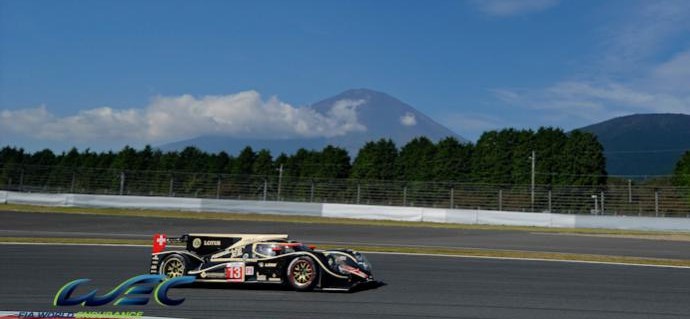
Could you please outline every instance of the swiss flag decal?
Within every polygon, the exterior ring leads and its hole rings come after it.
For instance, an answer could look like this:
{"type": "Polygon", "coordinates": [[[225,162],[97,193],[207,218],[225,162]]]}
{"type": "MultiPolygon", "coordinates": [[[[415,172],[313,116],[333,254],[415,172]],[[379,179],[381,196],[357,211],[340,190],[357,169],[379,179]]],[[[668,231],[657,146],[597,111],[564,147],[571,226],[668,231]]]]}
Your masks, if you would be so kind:
{"type": "Polygon", "coordinates": [[[165,234],[155,234],[153,237],[153,253],[156,253],[161,252],[165,249],[167,240],[167,238],[165,234]]]}

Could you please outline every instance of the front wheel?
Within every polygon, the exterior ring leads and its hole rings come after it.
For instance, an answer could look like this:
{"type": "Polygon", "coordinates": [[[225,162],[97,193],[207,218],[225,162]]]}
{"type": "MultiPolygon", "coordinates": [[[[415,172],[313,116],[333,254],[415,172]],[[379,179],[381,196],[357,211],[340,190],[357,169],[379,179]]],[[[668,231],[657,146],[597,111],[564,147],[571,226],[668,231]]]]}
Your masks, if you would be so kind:
{"type": "Polygon", "coordinates": [[[185,258],[179,255],[170,255],[162,261],[160,269],[160,274],[164,275],[168,278],[180,277],[186,275],[187,265],[185,258]]]}
{"type": "Polygon", "coordinates": [[[312,258],[305,256],[294,258],[289,264],[287,270],[287,275],[288,281],[291,287],[298,291],[312,291],[318,282],[319,273],[319,269],[312,258]]]}

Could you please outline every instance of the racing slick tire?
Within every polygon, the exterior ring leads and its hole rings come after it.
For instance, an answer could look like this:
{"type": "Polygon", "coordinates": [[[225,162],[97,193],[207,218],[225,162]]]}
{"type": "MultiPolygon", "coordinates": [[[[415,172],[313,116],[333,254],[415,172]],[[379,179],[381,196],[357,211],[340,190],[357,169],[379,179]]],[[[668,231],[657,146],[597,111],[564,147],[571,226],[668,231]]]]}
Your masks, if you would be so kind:
{"type": "Polygon", "coordinates": [[[301,256],[293,259],[289,264],[287,268],[287,282],[295,291],[312,291],[319,281],[320,270],[312,258],[307,256],[301,256]]]}
{"type": "Polygon", "coordinates": [[[160,274],[165,276],[168,278],[172,278],[186,275],[188,266],[187,258],[178,254],[173,254],[164,258],[161,263],[160,270],[160,274]]]}

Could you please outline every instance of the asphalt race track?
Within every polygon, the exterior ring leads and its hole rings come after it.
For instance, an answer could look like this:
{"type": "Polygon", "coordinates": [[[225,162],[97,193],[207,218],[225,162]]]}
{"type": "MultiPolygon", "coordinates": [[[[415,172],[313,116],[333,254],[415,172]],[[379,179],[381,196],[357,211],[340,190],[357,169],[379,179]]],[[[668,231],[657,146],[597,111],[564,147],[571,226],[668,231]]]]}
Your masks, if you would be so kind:
{"type": "Polygon", "coordinates": [[[88,287],[109,290],[126,278],[147,272],[150,247],[128,247],[1,244],[0,251],[3,258],[0,292],[0,310],[117,311],[144,311],[145,315],[170,316],[193,318],[477,318],[690,318],[690,269],[681,269],[555,262],[517,261],[443,257],[426,257],[376,254],[370,255],[376,277],[386,282],[386,286],[353,293],[297,292],[262,286],[248,289],[210,287],[173,289],[172,298],[187,298],[183,304],[173,307],[162,307],[155,303],[142,307],[51,307],[52,298],[62,285],[78,278],[89,278],[93,280],[88,287]]]}
{"type": "Polygon", "coordinates": [[[467,248],[502,249],[594,254],[660,258],[690,259],[690,242],[578,236],[563,234],[533,233],[522,231],[467,230],[434,228],[365,226],[236,221],[174,219],[36,213],[0,212],[0,236],[11,237],[86,237],[148,239],[155,233],[165,233],[172,235],[197,232],[210,233],[285,233],[296,239],[309,243],[421,246],[433,246],[467,248]]]}

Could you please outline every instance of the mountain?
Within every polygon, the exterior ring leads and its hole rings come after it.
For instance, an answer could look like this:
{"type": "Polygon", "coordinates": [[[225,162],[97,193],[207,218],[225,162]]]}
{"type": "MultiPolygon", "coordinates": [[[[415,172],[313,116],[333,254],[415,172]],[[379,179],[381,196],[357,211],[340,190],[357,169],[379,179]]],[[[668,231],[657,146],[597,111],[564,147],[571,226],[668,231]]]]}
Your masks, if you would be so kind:
{"type": "Polygon", "coordinates": [[[684,114],[637,114],[615,118],[579,129],[579,130],[593,133],[597,136],[604,148],[607,161],[607,170],[610,175],[662,175],[671,174],[677,162],[685,151],[690,149],[690,115],[684,114]]]}
{"type": "Polygon", "coordinates": [[[180,150],[188,146],[194,146],[209,152],[217,152],[222,150],[235,155],[243,148],[248,145],[255,149],[269,149],[274,154],[284,153],[291,154],[300,148],[313,149],[321,149],[328,144],[345,148],[353,155],[368,141],[373,141],[382,138],[390,138],[400,147],[416,136],[425,136],[435,141],[451,136],[456,138],[462,142],[468,141],[411,106],[385,93],[367,89],[351,89],[334,96],[315,103],[310,106],[317,112],[326,115],[338,101],[348,101],[355,102],[358,122],[366,127],[366,131],[352,131],[344,135],[327,138],[298,138],[252,139],[207,135],[159,146],[163,151],[174,150],[180,150]]]}

